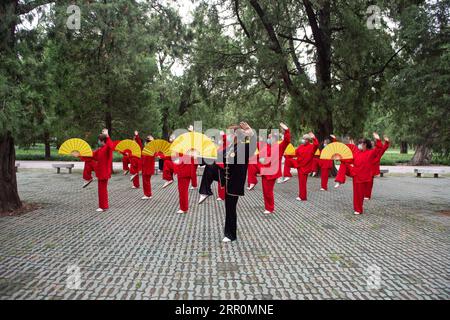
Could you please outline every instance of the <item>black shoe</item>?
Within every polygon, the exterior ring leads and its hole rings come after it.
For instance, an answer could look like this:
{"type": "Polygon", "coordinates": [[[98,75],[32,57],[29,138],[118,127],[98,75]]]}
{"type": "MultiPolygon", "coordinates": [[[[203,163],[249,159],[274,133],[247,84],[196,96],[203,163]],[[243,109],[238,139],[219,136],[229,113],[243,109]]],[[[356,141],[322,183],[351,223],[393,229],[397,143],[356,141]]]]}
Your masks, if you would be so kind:
{"type": "Polygon", "coordinates": [[[93,179],[92,179],[88,181],[87,181],[83,184],[82,188],[85,188],[90,185],[93,181],[93,179]]]}

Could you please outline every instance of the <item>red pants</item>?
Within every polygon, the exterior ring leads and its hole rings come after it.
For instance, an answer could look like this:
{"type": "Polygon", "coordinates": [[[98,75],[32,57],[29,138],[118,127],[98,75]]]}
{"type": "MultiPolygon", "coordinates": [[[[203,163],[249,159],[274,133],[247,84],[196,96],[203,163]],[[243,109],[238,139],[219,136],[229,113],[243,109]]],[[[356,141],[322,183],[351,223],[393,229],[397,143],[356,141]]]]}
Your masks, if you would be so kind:
{"type": "Polygon", "coordinates": [[[286,177],[292,177],[292,175],[290,171],[294,166],[293,165],[294,160],[289,158],[285,158],[285,160],[283,168],[283,176],[286,177]]]}
{"type": "Polygon", "coordinates": [[[189,186],[191,178],[192,177],[184,177],[182,178],[178,178],[178,182],[179,202],[180,210],[184,211],[188,211],[189,207],[189,186]]]}
{"type": "Polygon", "coordinates": [[[98,194],[99,204],[99,208],[104,209],[104,210],[109,208],[108,197],[108,192],[107,187],[108,183],[108,179],[103,179],[105,180],[98,180],[98,194]]]}
{"type": "Polygon", "coordinates": [[[319,158],[315,156],[313,159],[312,164],[312,169],[311,167],[312,172],[317,172],[319,168],[319,158]]]}
{"type": "Polygon", "coordinates": [[[264,176],[262,176],[262,188],[265,207],[265,209],[271,212],[275,211],[274,210],[274,187],[276,180],[277,179],[268,179],[264,176]]]}
{"type": "Polygon", "coordinates": [[[218,196],[221,200],[225,200],[225,187],[222,187],[218,181],[218,196]]]}
{"type": "Polygon", "coordinates": [[[133,178],[132,183],[133,181],[133,186],[137,188],[141,187],[140,186],[139,178],[139,174],[138,174],[133,178]]]}
{"type": "Polygon", "coordinates": [[[142,174],[142,179],[143,189],[144,195],[148,197],[152,196],[151,183],[151,175],[146,175],[142,174]]]}
{"type": "Polygon", "coordinates": [[[94,167],[93,163],[88,161],[84,163],[83,175],[83,179],[87,181],[89,181],[93,179],[92,174],[93,171],[95,170],[94,167]]]}
{"type": "Polygon", "coordinates": [[[257,164],[249,164],[248,166],[247,181],[248,185],[252,184],[256,185],[258,183],[257,176],[258,172],[259,174],[259,169],[257,164]]]}
{"type": "Polygon", "coordinates": [[[174,180],[173,179],[173,174],[174,170],[173,163],[171,160],[164,160],[163,169],[163,174],[162,176],[163,180],[170,181],[174,180]]]}
{"type": "Polygon", "coordinates": [[[373,179],[369,182],[368,182],[364,193],[364,197],[370,199],[371,199],[372,192],[374,180],[374,178],[371,178],[373,179]]]}
{"type": "Polygon", "coordinates": [[[329,170],[331,169],[327,168],[321,168],[321,188],[325,189],[326,191],[328,188],[328,184],[329,170]]]}
{"type": "Polygon", "coordinates": [[[348,168],[345,164],[341,163],[338,170],[335,180],[335,182],[337,182],[341,184],[344,184],[346,180],[346,175],[350,175],[348,174],[350,173],[348,168]]]}
{"type": "Polygon", "coordinates": [[[353,179],[353,197],[354,211],[361,213],[363,213],[363,208],[364,196],[367,189],[369,188],[370,182],[368,182],[356,183],[353,179]]]}
{"type": "Polygon", "coordinates": [[[191,179],[192,179],[191,183],[192,187],[197,188],[198,184],[197,179],[197,169],[198,165],[192,165],[191,168],[192,168],[192,172],[191,179]]]}
{"type": "Polygon", "coordinates": [[[128,157],[123,157],[122,159],[123,171],[128,171],[129,169],[129,167],[130,161],[128,157]]]}
{"type": "Polygon", "coordinates": [[[299,190],[299,196],[301,200],[307,200],[307,182],[308,174],[304,174],[300,173],[300,170],[298,170],[298,174],[299,190]]]}

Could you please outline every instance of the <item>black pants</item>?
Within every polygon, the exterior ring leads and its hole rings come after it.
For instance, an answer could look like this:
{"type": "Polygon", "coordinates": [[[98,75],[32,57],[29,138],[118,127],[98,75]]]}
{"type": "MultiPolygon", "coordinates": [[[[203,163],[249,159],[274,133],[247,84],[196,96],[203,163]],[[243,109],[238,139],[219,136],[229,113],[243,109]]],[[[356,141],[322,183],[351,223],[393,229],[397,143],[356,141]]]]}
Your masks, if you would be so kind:
{"type": "Polygon", "coordinates": [[[224,235],[231,240],[236,240],[237,236],[236,237],[237,225],[237,217],[236,210],[237,204],[239,197],[226,194],[225,201],[226,214],[225,221],[225,226],[224,235]]]}
{"type": "Polygon", "coordinates": [[[199,192],[202,195],[209,195],[209,196],[213,195],[211,188],[212,183],[219,180],[219,172],[218,168],[215,164],[211,165],[207,164],[204,169],[201,181],[199,192]]]}

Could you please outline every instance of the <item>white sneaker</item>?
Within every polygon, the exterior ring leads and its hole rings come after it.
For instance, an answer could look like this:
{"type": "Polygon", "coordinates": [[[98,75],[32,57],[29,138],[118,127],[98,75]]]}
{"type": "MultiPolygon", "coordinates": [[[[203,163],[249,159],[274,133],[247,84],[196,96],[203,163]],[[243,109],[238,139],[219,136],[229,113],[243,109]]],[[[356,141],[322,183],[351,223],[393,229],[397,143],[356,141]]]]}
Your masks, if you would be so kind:
{"type": "Polygon", "coordinates": [[[134,189],[139,189],[133,185],[131,188],[134,189]]]}
{"type": "Polygon", "coordinates": [[[195,190],[198,188],[196,187],[190,186],[189,190],[190,189],[191,190],[195,190]]]}
{"type": "Polygon", "coordinates": [[[183,214],[188,212],[186,211],[184,211],[180,209],[180,210],[177,211],[178,214],[183,214]]]}
{"type": "Polygon", "coordinates": [[[255,184],[250,184],[248,188],[247,186],[247,190],[249,190],[249,191],[253,189],[255,186],[255,184]]]}
{"type": "Polygon", "coordinates": [[[297,197],[296,200],[299,201],[304,201],[299,197],[297,197]]]}
{"type": "Polygon", "coordinates": [[[326,191],[326,189],[322,188],[321,187],[320,191],[326,191]]]}
{"type": "Polygon", "coordinates": [[[273,213],[273,212],[266,210],[262,213],[266,214],[270,214],[273,213]]]}
{"type": "Polygon", "coordinates": [[[360,215],[361,213],[356,211],[355,210],[354,215],[360,215]]]}
{"type": "Polygon", "coordinates": [[[145,200],[147,200],[153,198],[150,196],[151,197],[144,196],[140,199],[145,200]]]}
{"type": "Polygon", "coordinates": [[[283,181],[283,183],[284,183],[290,180],[292,178],[290,177],[285,177],[283,181]]]}
{"type": "Polygon", "coordinates": [[[130,176],[130,181],[132,181],[138,174],[137,173],[130,176]]]}
{"type": "Polygon", "coordinates": [[[166,188],[168,186],[173,183],[173,180],[169,180],[171,181],[166,181],[163,186],[162,188],[166,188]]]}
{"type": "Polygon", "coordinates": [[[222,241],[223,242],[227,243],[225,242],[231,242],[231,239],[230,239],[226,237],[224,237],[222,241]]]}
{"type": "Polygon", "coordinates": [[[93,180],[92,178],[91,180],[87,181],[83,184],[82,188],[85,188],[94,181],[93,180]]]}
{"type": "Polygon", "coordinates": [[[334,187],[335,188],[339,188],[341,184],[338,182],[337,182],[334,187]]]}
{"type": "Polygon", "coordinates": [[[315,177],[317,173],[315,172],[313,172],[311,176],[314,177],[315,177]]]}
{"type": "Polygon", "coordinates": [[[367,197],[364,197],[364,201],[365,200],[367,201],[371,199],[367,197]]]}
{"type": "Polygon", "coordinates": [[[100,208],[96,209],[97,212],[104,212],[104,209],[100,208]]]}
{"type": "Polygon", "coordinates": [[[203,203],[209,196],[210,195],[205,195],[201,194],[198,203],[199,204],[203,203]]]}
{"type": "Polygon", "coordinates": [[[221,199],[220,197],[215,200],[219,201],[223,201],[223,199],[221,199]]]}

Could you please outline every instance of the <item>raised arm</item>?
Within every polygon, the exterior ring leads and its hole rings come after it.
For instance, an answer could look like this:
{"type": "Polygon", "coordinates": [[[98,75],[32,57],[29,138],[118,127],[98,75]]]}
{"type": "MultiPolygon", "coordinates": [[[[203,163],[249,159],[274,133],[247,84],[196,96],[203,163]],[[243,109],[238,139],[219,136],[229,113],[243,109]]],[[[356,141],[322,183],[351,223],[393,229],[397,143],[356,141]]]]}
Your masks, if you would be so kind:
{"type": "Polygon", "coordinates": [[[285,151],[291,140],[290,131],[288,127],[283,123],[280,123],[280,127],[283,129],[284,133],[283,141],[281,143],[279,149],[280,155],[283,155],[285,151]]]}
{"type": "Polygon", "coordinates": [[[139,131],[135,131],[134,134],[135,134],[134,139],[138,144],[140,147],[142,151],[143,148],[143,144],[138,132],[139,131]]]}

